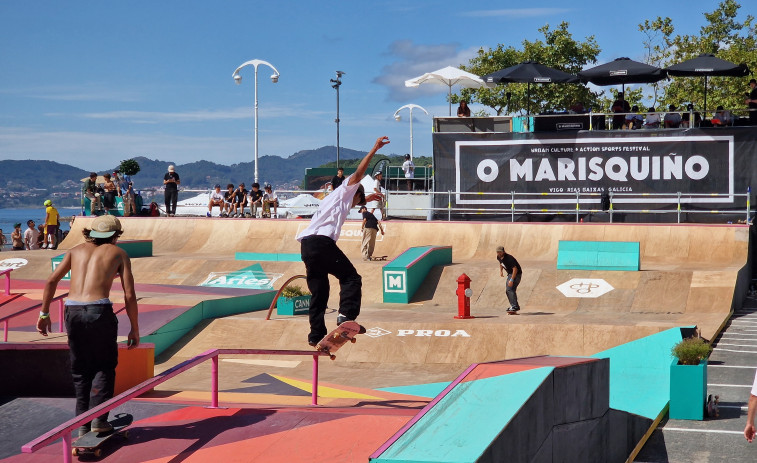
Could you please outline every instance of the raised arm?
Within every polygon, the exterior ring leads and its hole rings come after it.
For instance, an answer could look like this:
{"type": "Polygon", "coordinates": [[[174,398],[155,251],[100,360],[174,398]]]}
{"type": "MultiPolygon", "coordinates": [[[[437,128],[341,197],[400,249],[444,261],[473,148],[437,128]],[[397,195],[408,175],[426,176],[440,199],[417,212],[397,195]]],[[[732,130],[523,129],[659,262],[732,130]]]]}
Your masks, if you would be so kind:
{"type": "Polygon", "coordinates": [[[369,165],[372,158],[379,149],[385,145],[390,143],[388,137],[384,136],[378,138],[375,143],[373,147],[361,161],[356,170],[354,174],[350,176],[350,180],[348,185],[353,185],[359,183],[362,179],[369,165]]]}

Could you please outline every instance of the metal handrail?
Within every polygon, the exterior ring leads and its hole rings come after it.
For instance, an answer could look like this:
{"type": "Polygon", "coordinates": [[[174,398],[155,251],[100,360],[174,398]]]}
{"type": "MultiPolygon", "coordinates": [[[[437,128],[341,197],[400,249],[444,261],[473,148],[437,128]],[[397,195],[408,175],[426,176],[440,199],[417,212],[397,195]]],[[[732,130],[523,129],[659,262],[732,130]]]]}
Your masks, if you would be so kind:
{"type": "MultiPolygon", "coordinates": [[[[39,309],[42,305],[42,302],[21,310],[15,313],[0,318],[0,322],[4,323],[4,342],[8,342],[9,321],[13,318],[33,310],[39,309]]],[[[59,309],[59,332],[63,332],[65,327],[64,322],[64,303],[63,298],[68,296],[69,293],[65,293],[53,298],[51,302],[58,301],[59,309]]]]}
{"type": "Polygon", "coordinates": [[[48,432],[26,444],[21,449],[23,453],[33,453],[59,439],[63,440],[63,463],[71,463],[71,434],[73,430],[89,422],[94,418],[112,410],[122,404],[152,389],[166,381],[210,359],[213,363],[212,368],[212,375],[211,408],[218,408],[218,355],[232,354],[269,355],[307,355],[313,357],[312,405],[317,405],[318,373],[318,357],[330,354],[320,351],[271,350],[263,349],[211,349],[177,365],[139,384],[103,403],[67,421],[48,432]]]}

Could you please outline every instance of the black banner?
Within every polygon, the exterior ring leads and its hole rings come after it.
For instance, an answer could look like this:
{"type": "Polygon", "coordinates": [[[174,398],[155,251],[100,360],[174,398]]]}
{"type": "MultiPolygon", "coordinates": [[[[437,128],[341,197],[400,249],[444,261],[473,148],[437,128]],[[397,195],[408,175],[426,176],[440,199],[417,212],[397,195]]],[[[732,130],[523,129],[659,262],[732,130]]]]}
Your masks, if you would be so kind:
{"type": "MultiPolygon", "coordinates": [[[[627,206],[634,209],[669,208],[678,202],[677,193],[682,193],[682,201],[688,208],[745,210],[746,198],[722,196],[736,193],[745,194],[754,174],[757,128],[745,128],[648,131],[586,131],[570,133],[533,134],[487,133],[434,133],[435,192],[453,192],[451,208],[500,209],[511,206],[513,191],[517,209],[565,209],[567,204],[576,204],[576,194],[613,192],[615,208],[627,206]],[[654,196],[661,193],[671,195],[666,197],[654,196]],[[485,193],[508,193],[493,196],[485,193]]],[[[585,195],[581,202],[588,210],[594,202],[599,209],[600,197],[585,195]]],[[[437,194],[435,204],[439,208],[448,207],[448,196],[437,194]]]]}

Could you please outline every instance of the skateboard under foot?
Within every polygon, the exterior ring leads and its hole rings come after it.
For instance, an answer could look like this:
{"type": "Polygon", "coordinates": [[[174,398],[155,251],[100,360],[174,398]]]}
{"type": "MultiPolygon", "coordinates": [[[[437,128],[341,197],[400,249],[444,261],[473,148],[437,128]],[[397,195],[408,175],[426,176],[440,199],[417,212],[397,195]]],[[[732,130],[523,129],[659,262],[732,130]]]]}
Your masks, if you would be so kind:
{"type": "Polygon", "coordinates": [[[128,438],[128,430],[126,428],[132,424],[133,420],[133,416],[126,413],[122,413],[114,416],[114,419],[108,422],[114,427],[112,431],[105,433],[100,433],[92,431],[76,439],[72,444],[72,456],[78,456],[86,454],[91,454],[98,458],[102,455],[102,450],[101,445],[114,436],[118,435],[124,438],[128,438]]]}
{"type": "Polygon", "coordinates": [[[355,336],[360,333],[360,326],[357,322],[351,321],[346,321],[341,324],[335,329],[325,336],[316,346],[316,350],[328,353],[332,361],[337,357],[333,354],[347,342],[355,343],[356,341],[355,336]]]}

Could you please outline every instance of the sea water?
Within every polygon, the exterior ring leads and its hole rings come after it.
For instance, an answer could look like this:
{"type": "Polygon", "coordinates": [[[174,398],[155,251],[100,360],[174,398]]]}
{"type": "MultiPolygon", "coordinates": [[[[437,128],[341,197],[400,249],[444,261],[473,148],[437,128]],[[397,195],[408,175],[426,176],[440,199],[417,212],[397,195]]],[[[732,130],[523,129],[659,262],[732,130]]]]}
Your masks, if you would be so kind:
{"type": "MultiPolygon", "coordinates": [[[[7,243],[3,250],[4,251],[10,250],[11,246],[11,235],[14,223],[22,223],[21,228],[22,232],[28,228],[26,224],[27,220],[34,220],[37,225],[43,224],[46,215],[44,206],[37,208],[0,209],[0,228],[5,236],[7,243]]],[[[81,208],[59,208],[58,210],[61,217],[67,217],[81,214],[81,208]]],[[[70,230],[70,226],[68,222],[61,221],[61,230],[65,231],[70,230]]]]}

